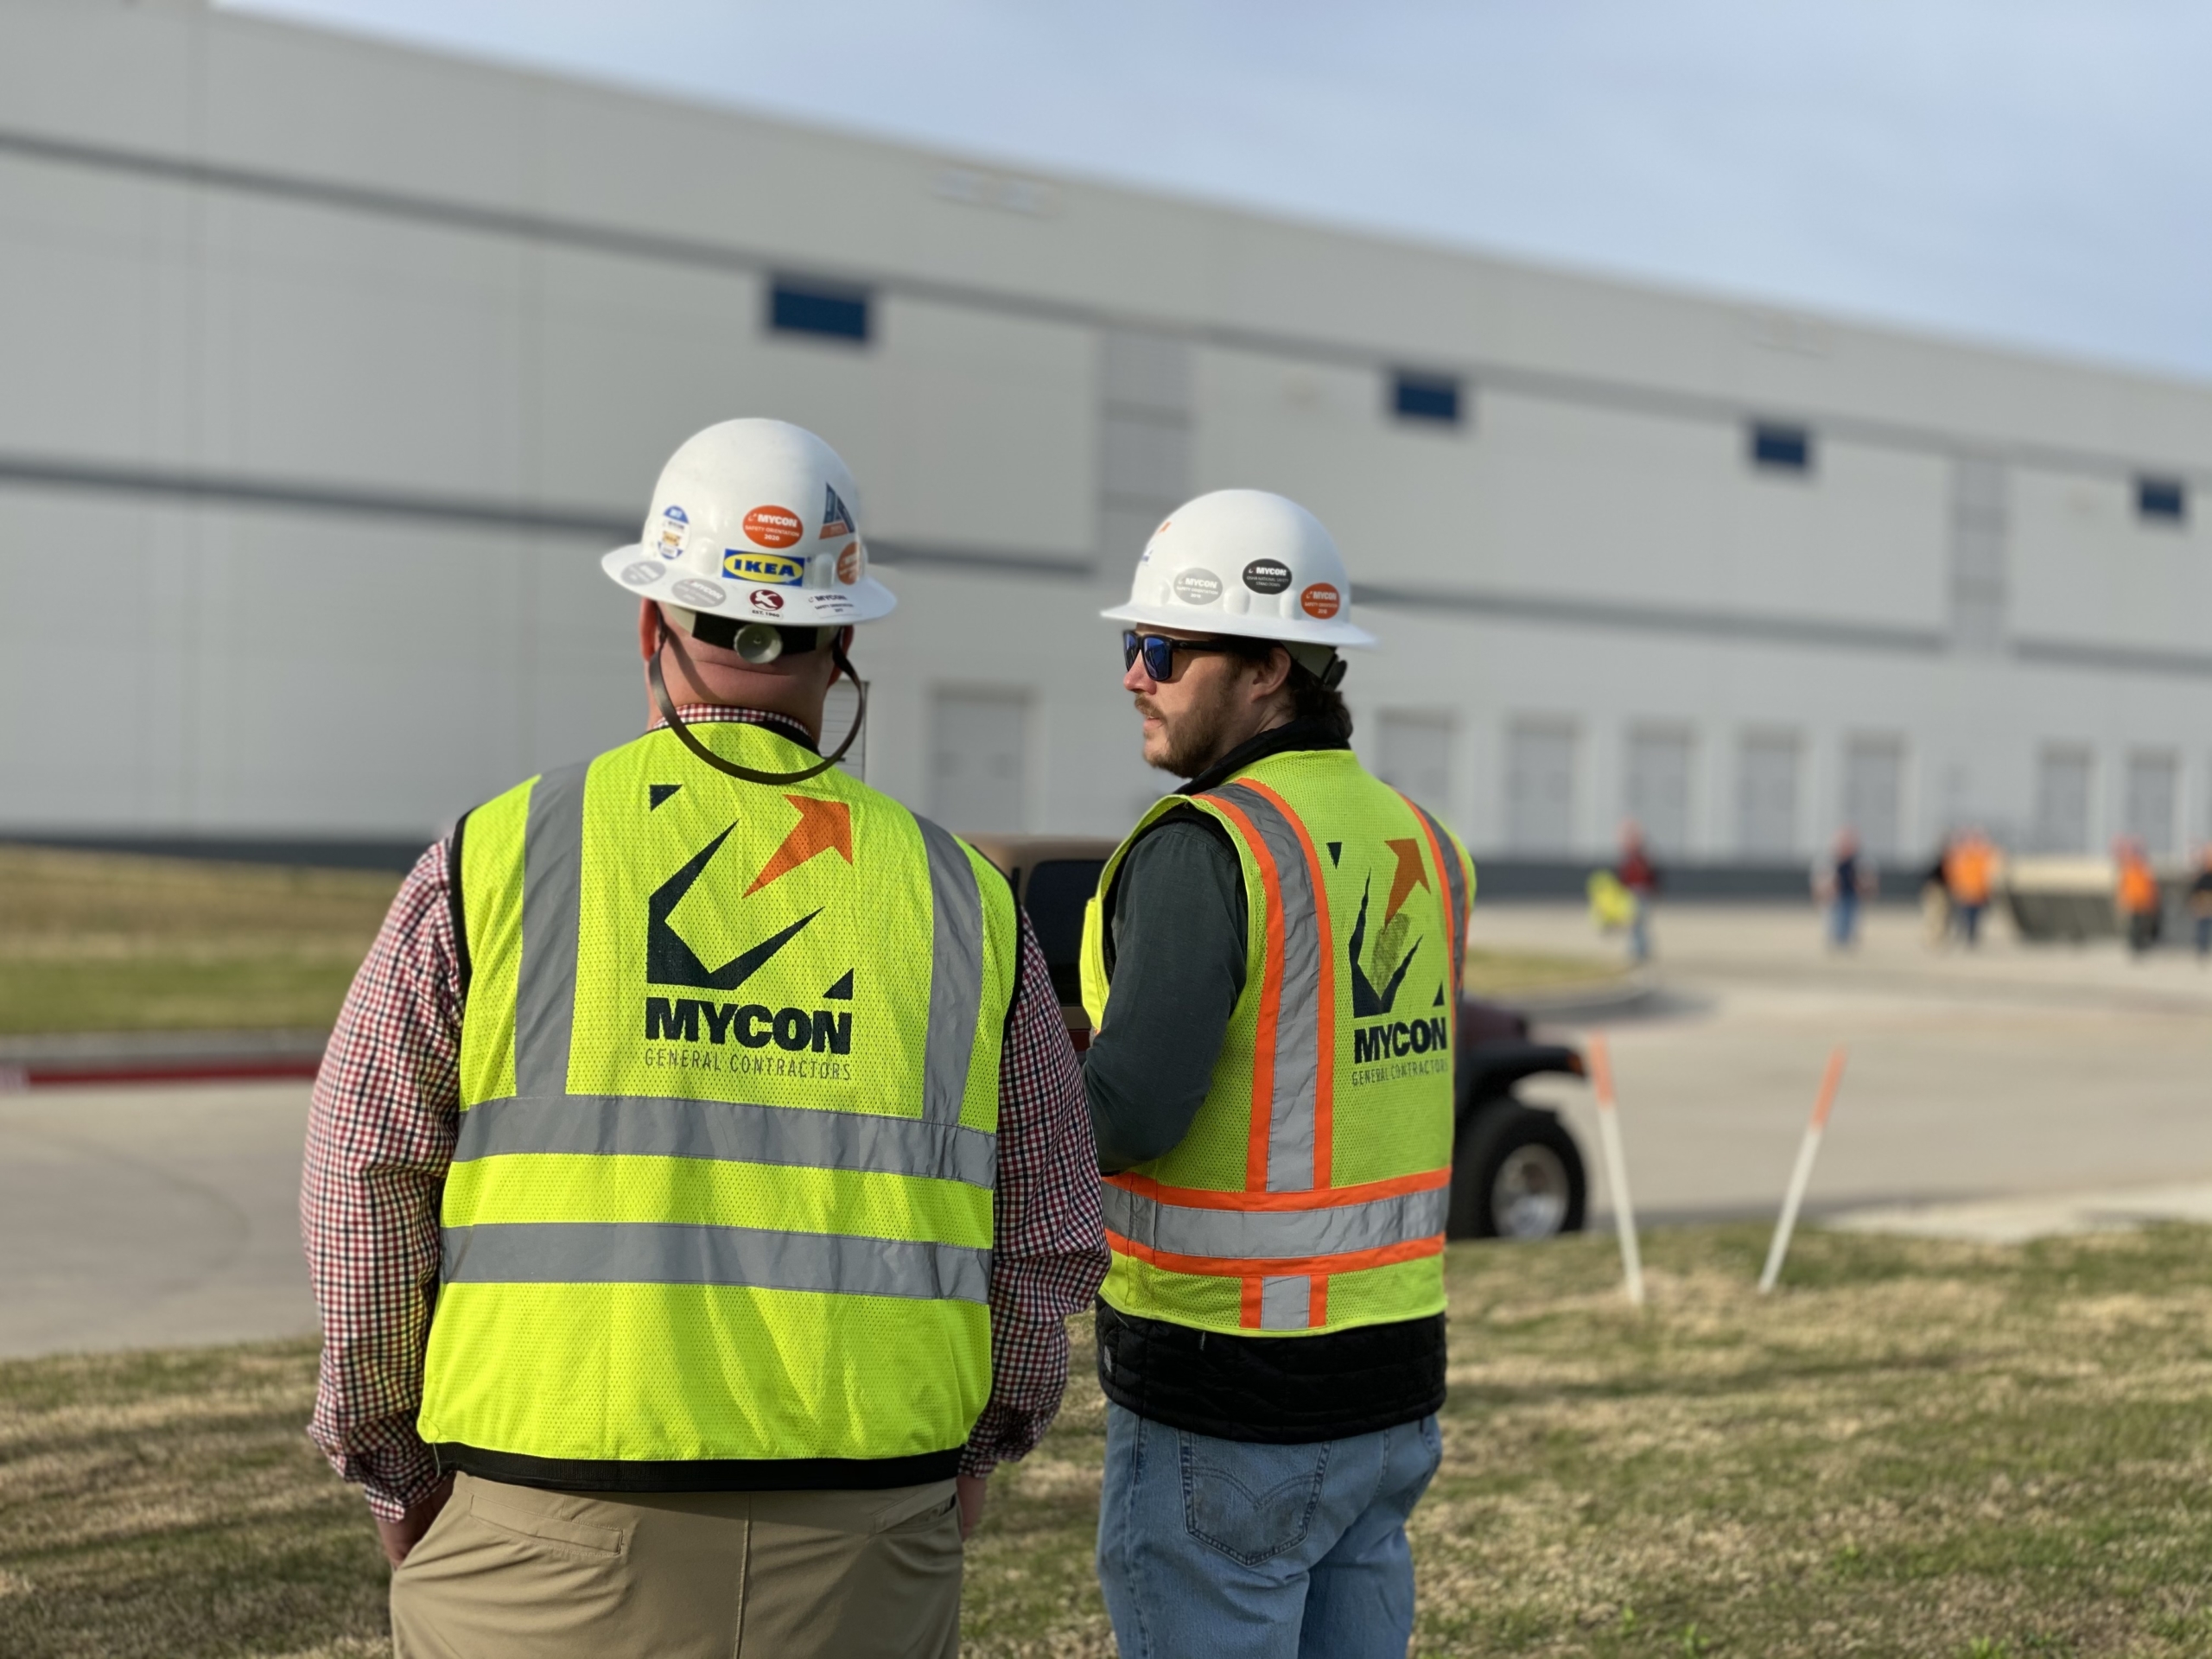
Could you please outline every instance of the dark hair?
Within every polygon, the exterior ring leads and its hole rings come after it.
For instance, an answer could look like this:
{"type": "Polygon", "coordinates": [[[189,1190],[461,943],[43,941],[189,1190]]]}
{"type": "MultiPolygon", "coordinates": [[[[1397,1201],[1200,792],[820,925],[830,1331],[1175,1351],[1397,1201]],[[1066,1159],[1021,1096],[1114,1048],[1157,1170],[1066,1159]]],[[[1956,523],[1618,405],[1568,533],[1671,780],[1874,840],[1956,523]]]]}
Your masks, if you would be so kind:
{"type": "MultiPolygon", "coordinates": [[[[1292,696],[1294,720],[1317,724],[1334,738],[1349,741],[1354,730],[1353,716],[1338,690],[1292,658],[1286,688],[1292,696]]],[[[1280,642],[1261,639],[1236,639],[1232,646],[1236,655],[1255,664],[1264,665],[1277,650],[1287,651],[1280,642]]]]}
{"type": "Polygon", "coordinates": [[[1294,696],[1296,719],[1318,723],[1336,738],[1349,741],[1354,730],[1353,716],[1339,691],[1305,667],[1294,662],[1288,683],[1294,696]]]}

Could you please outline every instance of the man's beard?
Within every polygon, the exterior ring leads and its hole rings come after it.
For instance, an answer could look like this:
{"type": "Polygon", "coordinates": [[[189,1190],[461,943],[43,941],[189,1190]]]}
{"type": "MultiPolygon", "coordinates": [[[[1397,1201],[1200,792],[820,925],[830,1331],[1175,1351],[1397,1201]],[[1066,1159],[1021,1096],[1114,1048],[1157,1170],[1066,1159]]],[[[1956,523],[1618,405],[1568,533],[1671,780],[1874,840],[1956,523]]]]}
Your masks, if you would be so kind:
{"type": "Polygon", "coordinates": [[[1147,756],[1147,764],[1185,779],[1198,775],[1222,757],[1239,680],[1237,676],[1224,675],[1216,681],[1213,693],[1192,703],[1180,715],[1170,716],[1141,693],[1134,699],[1139,713],[1159,717],[1165,721],[1166,750],[1156,760],[1147,756]]]}

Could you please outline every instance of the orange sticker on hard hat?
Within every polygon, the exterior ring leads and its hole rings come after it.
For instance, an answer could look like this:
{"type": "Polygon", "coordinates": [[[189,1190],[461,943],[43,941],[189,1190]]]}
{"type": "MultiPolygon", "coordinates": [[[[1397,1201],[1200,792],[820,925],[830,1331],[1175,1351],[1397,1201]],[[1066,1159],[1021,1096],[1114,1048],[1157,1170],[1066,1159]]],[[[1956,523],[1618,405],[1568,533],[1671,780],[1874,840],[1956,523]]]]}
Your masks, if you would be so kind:
{"type": "Polygon", "coordinates": [[[758,545],[779,550],[792,545],[801,538],[804,525],[798,516],[786,508],[764,505],[749,511],[741,523],[745,534],[758,545]]]}
{"type": "Polygon", "coordinates": [[[861,580],[864,568],[864,557],[859,543],[856,541],[847,545],[837,556],[836,571],[838,581],[847,585],[855,584],[861,580]]]}
{"type": "Polygon", "coordinates": [[[1318,582],[1307,586],[1300,594],[1300,606],[1306,614],[1318,620],[1328,620],[1334,617],[1341,607],[1342,601],[1339,591],[1334,585],[1325,582],[1318,582]]]}

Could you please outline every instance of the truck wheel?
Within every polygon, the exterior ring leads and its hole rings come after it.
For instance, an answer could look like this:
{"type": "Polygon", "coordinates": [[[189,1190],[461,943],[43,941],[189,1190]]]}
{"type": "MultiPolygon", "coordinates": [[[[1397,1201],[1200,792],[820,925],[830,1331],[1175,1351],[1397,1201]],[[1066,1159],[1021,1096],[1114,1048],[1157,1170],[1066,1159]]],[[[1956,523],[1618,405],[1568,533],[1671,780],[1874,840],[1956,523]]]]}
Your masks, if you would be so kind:
{"type": "Polygon", "coordinates": [[[1455,1149],[1447,1235],[1452,1237],[1545,1238],[1581,1230],[1586,1195],[1586,1173],[1578,1147],[1555,1114],[1510,1099],[1477,1108],[1464,1119],[1455,1149]]]}

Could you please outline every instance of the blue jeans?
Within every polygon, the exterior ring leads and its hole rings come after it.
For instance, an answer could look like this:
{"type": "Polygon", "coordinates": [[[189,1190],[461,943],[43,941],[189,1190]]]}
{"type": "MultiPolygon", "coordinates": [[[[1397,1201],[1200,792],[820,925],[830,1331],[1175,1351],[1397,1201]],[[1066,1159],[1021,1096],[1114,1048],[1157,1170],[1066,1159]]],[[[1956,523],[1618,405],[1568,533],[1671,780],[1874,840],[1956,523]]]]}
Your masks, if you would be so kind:
{"type": "Polygon", "coordinates": [[[1834,899],[1831,914],[1831,941],[1838,948],[1849,948],[1855,941],[1859,899],[1856,892],[1838,892],[1834,899]]]}
{"type": "Polygon", "coordinates": [[[1441,1461],[1436,1418],[1343,1440],[1287,1446],[1232,1441],[1165,1427],[1109,1402],[1097,1570],[1122,1659],[1404,1659],[1414,1624],[1414,1575],[1404,1523],[1441,1461]]]}

